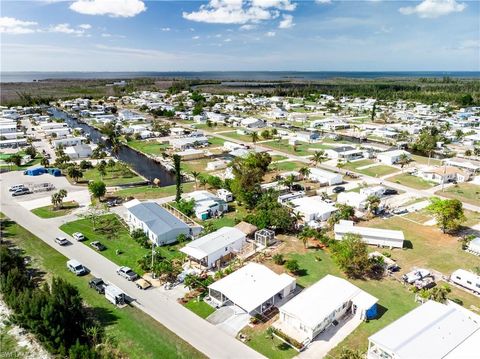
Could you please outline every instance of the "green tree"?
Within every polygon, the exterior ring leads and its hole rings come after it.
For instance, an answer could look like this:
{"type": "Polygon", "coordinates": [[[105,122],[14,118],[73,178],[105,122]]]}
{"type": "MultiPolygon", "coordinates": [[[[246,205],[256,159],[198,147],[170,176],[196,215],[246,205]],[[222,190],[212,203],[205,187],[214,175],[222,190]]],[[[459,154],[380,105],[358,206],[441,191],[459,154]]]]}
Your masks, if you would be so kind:
{"type": "Polygon", "coordinates": [[[323,150],[317,150],[319,151],[315,151],[311,159],[312,164],[313,164],[316,166],[326,160],[327,157],[325,151],[323,150]]]}
{"type": "Polygon", "coordinates": [[[287,270],[291,273],[295,274],[299,272],[300,268],[300,267],[297,260],[293,259],[288,259],[290,260],[285,261],[284,265],[287,270]]]}
{"type": "Polygon", "coordinates": [[[426,208],[428,212],[434,215],[437,224],[441,229],[444,234],[446,231],[455,230],[459,228],[460,224],[466,220],[463,209],[463,203],[457,199],[447,199],[443,200],[437,197],[432,197],[430,200],[430,205],[426,208]]]}
{"type": "Polygon", "coordinates": [[[78,179],[83,177],[83,173],[78,167],[74,166],[70,166],[67,170],[67,175],[71,178],[76,182],[78,182],[78,179]]]}
{"type": "Polygon", "coordinates": [[[369,211],[372,215],[376,214],[376,213],[379,208],[381,201],[379,197],[375,195],[371,195],[369,196],[368,196],[366,201],[367,203],[367,207],[369,211]]]}
{"type": "Polygon", "coordinates": [[[176,194],[175,201],[178,203],[181,199],[181,195],[183,191],[182,188],[182,184],[181,163],[181,157],[176,154],[173,156],[175,173],[176,189],[176,194]]]}
{"type": "Polygon", "coordinates": [[[448,294],[451,292],[451,288],[447,285],[445,283],[445,285],[434,287],[431,291],[430,295],[430,299],[441,303],[445,303],[446,302],[448,298],[448,294]]]}
{"type": "Polygon", "coordinates": [[[195,203],[194,199],[192,199],[188,201],[184,199],[180,199],[176,204],[177,209],[184,214],[189,217],[193,215],[195,213],[194,211],[195,203]]]}
{"type": "Polygon", "coordinates": [[[88,184],[88,188],[90,192],[95,198],[100,199],[105,195],[106,191],[106,186],[104,182],[102,181],[93,181],[88,184]]]}
{"type": "Polygon", "coordinates": [[[259,140],[259,136],[257,132],[252,132],[250,136],[251,136],[251,139],[254,144],[259,140]]]}
{"type": "Polygon", "coordinates": [[[311,172],[310,168],[305,166],[299,169],[299,173],[302,175],[304,187],[306,187],[306,180],[310,174],[311,172]]]}
{"type": "Polygon", "coordinates": [[[335,261],[348,277],[353,278],[363,278],[371,268],[368,252],[367,244],[363,242],[360,236],[356,234],[346,233],[341,240],[337,241],[333,246],[333,257],[335,261]]]}
{"type": "Polygon", "coordinates": [[[347,347],[342,347],[340,354],[337,357],[336,355],[336,359],[364,359],[364,355],[357,349],[351,349],[347,347]]]}
{"type": "Polygon", "coordinates": [[[376,109],[376,103],[374,103],[372,108],[371,115],[371,122],[374,122],[375,121],[376,109]]]}
{"type": "Polygon", "coordinates": [[[411,159],[407,154],[403,153],[399,156],[398,163],[398,165],[399,163],[403,172],[403,170],[404,166],[408,164],[411,160],[411,159]]]}
{"type": "Polygon", "coordinates": [[[50,162],[49,162],[48,158],[44,157],[43,156],[40,162],[41,165],[45,167],[49,167],[50,162]]]}
{"type": "Polygon", "coordinates": [[[31,157],[33,160],[36,156],[37,152],[34,146],[30,146],[25,149],[25,153],[31,157]]]}
{"type": "Polygon", "coordinates": [[[192,171],[191,174],[194,179],[195,185],[195,189],[197,190],[198,181],[200,174],[200,172],[196,171],[192,171]]]}

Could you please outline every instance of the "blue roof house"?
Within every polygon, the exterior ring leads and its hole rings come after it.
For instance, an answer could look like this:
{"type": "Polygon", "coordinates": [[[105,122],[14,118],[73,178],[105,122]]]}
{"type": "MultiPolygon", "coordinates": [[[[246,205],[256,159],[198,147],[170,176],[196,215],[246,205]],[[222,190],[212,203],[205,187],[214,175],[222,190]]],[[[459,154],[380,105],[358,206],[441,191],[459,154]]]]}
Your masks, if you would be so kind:
{"type": "Polygon", "coordinates": [[[160,246],[176,242],[179,235],[183,234],[187,236],[192,236],[192,231],[189,226],[171,213],[156,203],[152,202],[141,202],[136,199],[125,204],[127,211],[127,221],[131,229],[142,229],[151,241],[158,246],[160,246]]]}

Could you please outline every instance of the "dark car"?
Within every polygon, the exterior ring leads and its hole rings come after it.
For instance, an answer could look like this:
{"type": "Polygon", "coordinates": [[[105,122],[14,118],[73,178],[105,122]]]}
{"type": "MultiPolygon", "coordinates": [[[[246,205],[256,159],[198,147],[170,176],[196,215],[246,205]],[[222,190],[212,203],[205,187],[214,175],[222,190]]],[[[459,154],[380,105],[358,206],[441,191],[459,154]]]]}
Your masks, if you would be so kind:
{"type": "Polygon", "coordinates": [[[91,242],[90,245],[93,248],[98,251],[102,251],[106,249],[106,245],[105,247],[101,242],[97,241],[93,241],[95,242],[91,242]]]}
{"type": "Polygon", "coordinates": [[[105,291],[106,283],[100,278],[93,278],[89,283],[90,288],[91,288],[95,289],[98,293],[103,294],[105,291]]]}
{"type": "Polygon", "coordinates": [[[383,193],[385,196],[390,195],[397,195],[398,193],[398,191],[394,189],[385,189],[384,193],[383,193]]]}
{"type": "Polygon", "coordinates": [[[345,187],[341,186],[337,186],[338,187],[334,187],[332,190],[333,193],[338,193],[343,192],[345,191],[345,187]]]}
{"type": "Polygon", "coordinates": [[[291,188],[294,191],[303,191],[304,189],[304,187],[302,185],[298,184],[293,184],[291,188]]]}

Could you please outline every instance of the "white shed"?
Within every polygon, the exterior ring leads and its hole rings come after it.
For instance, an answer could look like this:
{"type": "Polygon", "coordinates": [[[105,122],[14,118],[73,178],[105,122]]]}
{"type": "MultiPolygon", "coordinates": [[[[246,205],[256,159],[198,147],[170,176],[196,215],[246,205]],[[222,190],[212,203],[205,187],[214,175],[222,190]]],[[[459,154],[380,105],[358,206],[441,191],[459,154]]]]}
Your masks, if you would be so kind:
{"type": "Polygon", "coordinates": [[[330,186],[342,183],[343,179],[341,174],[335,173],[321,169],[317,168],[311,168],[310,170],[309,179],[315,182],[318,182],[322,184],[326,184],[330,186]]]}

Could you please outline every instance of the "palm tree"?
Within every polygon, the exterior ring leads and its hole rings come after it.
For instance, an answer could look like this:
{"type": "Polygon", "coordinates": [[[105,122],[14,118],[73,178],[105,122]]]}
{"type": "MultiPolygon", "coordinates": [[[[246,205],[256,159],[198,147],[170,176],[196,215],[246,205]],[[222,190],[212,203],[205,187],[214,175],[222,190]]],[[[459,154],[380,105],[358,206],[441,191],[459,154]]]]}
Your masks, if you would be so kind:
{"type": "Polygon", "coordinates": [[[250,136],[251,136],[251,139],[254,144],[258,141],[259,137],[259,136],[257,132],[252,132],[250,136]]]}
{"type": "Polygon", "coordinates": [[[402,172],[405,165],[409,163],[411,160],[411,158],[405,153],[404,153],[400,155],[398,161],[397,161],[401,166],[402,172]]]}
{"type": "Polygon", "coordinates": [[[319,151],[315,151],[311,159],[311,161],[315,166],[324,161],[327,157],[324,150],[317,150],[319,151]]]}
{"type": "Polygon", "coordinates": [[[311,172],[310,168],[306,167],[303,167],[299,169],[299,173],[302,175],[304,184],[304,187],[306,187],[306,179],[311,172]]]}
{"type": "Polygon", "coordinates": [[[286,186],[291,190],[291,188],[293,185],[296,179],[294,174],[290,174],[285,178],[283,179],[282,184],[286,186]]]}
{"type": "Polygon", "coordinates": [[[83,173],[80,169],[75,166],[69,166],[67,170],[67,174],[70,178],[74,179],[75,182],[78,182],[78,179],[82,177],[83,177],[83,173]]]}
{"type": "Polygon", "coordinates": [[[192,171],[191,174],[194,179],[195,183],[195,188],[197,191],[197,182],[200,175],[200,172],[196,171],[192,171]]]}
{"type": "Polygon", "coordinates": [[[371,195],[367,197],[367,207],[372,215],[375,214],[379,207],[380,203],[380,199],[379,197],[374,195],[371,195]]]}
{"type": "Polygon", "coordinates": [[[48,159],[46,157],[42,157],[41,161],[40,162],[41,165],[45,167],[48,167],[50,163],[48,159]]]}
{"type": "Polygon", "coordinates": [[[297,211],[295,211],[291,214],[295,221],[295,225],[298,230],[299,224],[299,222],[303,220],[304,219],[304,215],[297,211]]]}
{"type": "Polygon", "coordinates": [[[346,163],[346,162],[339,160],[337,160],[337,165],[335,166],[339,169],[341,169],[345,167],[346,163]]]}
{"type": "Polygon", "coordinates": [[[441,303],[445,303],[446,302],[448,298],[448,294],[451,292],[451,288],[447,285],[437,287],[433,288],[431,292],[430,299],[441,303]]]}

